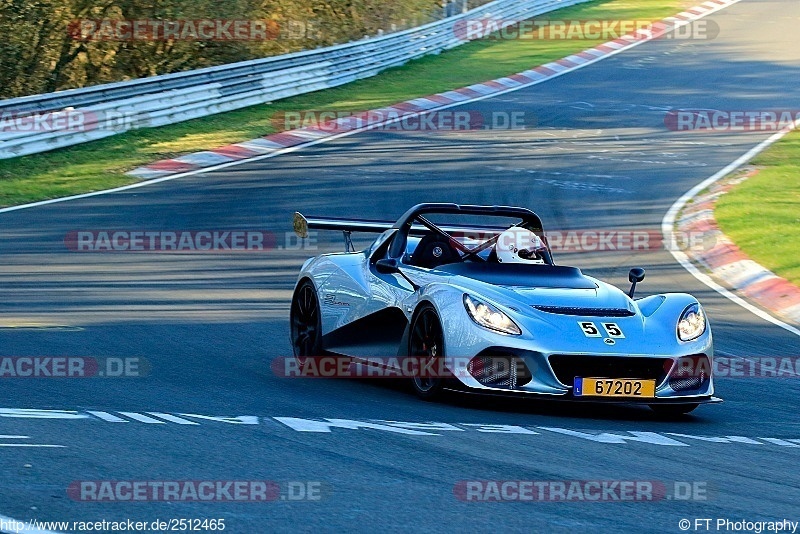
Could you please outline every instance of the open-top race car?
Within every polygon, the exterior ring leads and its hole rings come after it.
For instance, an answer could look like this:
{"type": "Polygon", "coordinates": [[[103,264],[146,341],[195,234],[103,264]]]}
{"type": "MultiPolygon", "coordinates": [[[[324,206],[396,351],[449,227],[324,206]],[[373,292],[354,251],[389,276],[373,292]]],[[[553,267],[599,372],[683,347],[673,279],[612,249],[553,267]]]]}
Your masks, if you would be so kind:
{"type": "Polygon", "coordinates": [[[631,269],[629,293],[583,274],[578,268],[555,264],[539,216],[526,208],[437,203],[416,205],[394,222],[308,217],[295,213],[294,232],[306,238],[309,229],[343,231],[346,251],[307,259],[300,271],[291,306],[290,328],[294,357],[301,361],[331,353],[362,364],[401,365],[410,358],[416,362],[411,382],[418,396],[430,400],[449,389],[491,394],[534,395],[557,400],[640,403],[666,414],[688,413],[702,403],[715,402],[712,374],[713,340],[703,309],[695,298],[685,293],[658,294],[634,300],[635,285],[645,277],[643,269],[631,269]],[[354,251],[351,232],[371,232],[380,234],[365,251],[354,251]]]}

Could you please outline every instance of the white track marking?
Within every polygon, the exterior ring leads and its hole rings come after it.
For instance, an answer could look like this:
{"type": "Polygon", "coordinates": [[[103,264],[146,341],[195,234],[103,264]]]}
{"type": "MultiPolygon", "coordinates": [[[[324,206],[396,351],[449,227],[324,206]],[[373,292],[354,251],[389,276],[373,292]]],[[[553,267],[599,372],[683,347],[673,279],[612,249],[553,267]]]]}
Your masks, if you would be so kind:
{"type": "Polygon", "coordinates": [[[7,447],[30,448],[66,448],[62,445],[42,444],[10,444],[0,443],[0,447],[7,447]]]}
{"type": "Polygon", "coordinates": [[[130,418],[143,423],[156,424],[166,424],[164,421],[158,420],[139,413],[133,412],[117,412],[123,415],[130,418]]]}
{"type": "MultiPolygon", "coordinates": [[[[674,232],[674,227],[677,215],[687,202],[709,186],[731,173],[790,132],[799,125],[800,121],[796,121],[792,128],[787,128],[774,134],[751,149],[731,163],[684,194],[672,205],[662,220],[662,232],[665,243],[674,243],[677,238],[674,232]]],[[[748,302],[719,284],[706,274],[699,271],[684,252],[674,247],[669,247],[671,253],[678,263],[699,281],[723,296],[761,318],[794,334],[800,336],[800,330],[748,302]]]]}
{"type": "Polygon", "coordinates": [[[86,411],[90,414],[99,418],[104,421],[118,423],[128,423],[129,421],[118,417],[108,413],[109,412],[97,411],[86,411]]]}
{"type": "Polygon", "coordinates": [[[159,412],[147,412],[148,414],[173,423],[184,425],[200,425],[198,423],[177,417],[170,414],[163,413],[159,412]]]}
{"type": "MultiPolygon", "coordinates": [[[[16,443],[0,443],[0,447],[15,447],[38,448],[64,448],[67,447],[62,445],[46,444],[17,443],[16,443]]],[[[22,435],[0,435],[0,439],[30,439],[30,436],[22,435]]]]}
{"type": "MultiPolygon", "coordinates": [[[[366,126],[362,128],[340,133],[301,145],[281,149],[271,153],[243,160],[239,160],[149,180],[115,188],[8,207],[0,209],[0,213],[4,213],[24,209],[130,190],[146,186],[176,179],[210,172],[248,163],[271,158],[367,131],[398,122],[405,119],[488,99],[493,98],[540,84],[606,59],[645,43],[654,40],[650,38],[633,40],[626,48],[621,48],[575,66],[564,69],[550,76],[493,93],[473,98],[465,97],[464,100],[415,113],[405,114],[401,117],[366,126]]],[[[700,19],[736,4],[742,0],[735,0],[730,3],[712,8],[698,16],[694,15],[689,19],[682,21],[673,20],[673,31],[678,28],[700,19]]],[[[581,53],[577,51],[574,55],[581,53]]]]}

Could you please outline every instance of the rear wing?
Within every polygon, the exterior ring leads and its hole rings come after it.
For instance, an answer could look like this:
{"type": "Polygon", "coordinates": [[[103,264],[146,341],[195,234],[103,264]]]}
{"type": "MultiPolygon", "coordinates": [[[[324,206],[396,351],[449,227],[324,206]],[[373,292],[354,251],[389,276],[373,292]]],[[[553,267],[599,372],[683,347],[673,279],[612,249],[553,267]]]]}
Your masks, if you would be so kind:
{"type": "MultiPolygon", "coordinates": [[[[398,228],[397,224],[391,221],[361,220],[325,217],[308,217],[296,211],[293,218],[293,228],[296,235],[301,238],[307,238],[309,229],[339,231],[343,232],[346,251],[354,250],[351,238],[351,233],[382,233],[393,228],[398,228]]],[[[508,227],[495,226],[443,225],[438,228],[452,235],[473,235],[485,237],[487,233],[500,234],[508,227]]],[[[420,224],[412,224],[408,235],[423,236],[431,232],[429,228],[420,224]]]]}
{"type": "MultiPolygon", "coordinates": [[[[396,223],[390,221],[360,220],[336,218],[307,217],[298,212],[294,212],[293,227],[297,236],[303,238],[308,237],[308,229],[341,231],[347,233],[357,232],[370,233],[380,233],[393,228],[397,228],[396,223]]],[[[441,225],[442,230],[451,234],[500,233],[507,229],[507,227],[497,226],[441,225]]],[[[413,224],[408,234],[418,236],[424,236],[432,230],[422,224],[413,224]]]]}
{"type": "Polygon", "coordinates": [[[298,237],[307,238],[309,229],[329,230],[349,232],[381,233],[393,227],[394,222],[367,220],[355,220],[335,218],[307,217],[296,211],[293,218],[293,225],[294,231],[298,237]]]}
{"type": "MultiPolygon", "coordinates": [[[[514,225],[522,225],[540,235],[547,246],[540,218],[533,212],[525,208],[509,206],[496,206],[462,205],[446,203],[423,203],[412,207],[396,222],[372,220],[349,219],[326,217],[308,217],[298,212],[294,214],[293,227],[296,234],[301,238],[307,238],[310,229],[342,231],[344,236],[345,251],[355,251],[351,237],[351,232],[382,233],[388,230],[397,230],[398,236],[391,245],[396,258],[398,252],[404,250],[409,236],[424,236],[433,231],[439,231],[448,235],[457,248],[462,248],[455,238],[462,237],[489,242],[496,241],[497,236],[509,228],[509,226],[475,225],[435,225],[424,216],[429,213],[463,215],[495,216],[522,219],[514,225]]],[[[478,249],[486,247],[484,242],[478,249]]],[[[476,253],[474,248],[470,253],[476,253]]]]}

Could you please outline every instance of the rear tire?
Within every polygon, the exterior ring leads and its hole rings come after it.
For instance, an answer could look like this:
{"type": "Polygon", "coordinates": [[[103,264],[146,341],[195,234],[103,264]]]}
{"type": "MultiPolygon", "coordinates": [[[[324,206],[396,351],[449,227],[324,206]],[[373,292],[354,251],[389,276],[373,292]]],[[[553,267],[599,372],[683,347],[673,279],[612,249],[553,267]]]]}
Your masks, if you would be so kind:
{"type": "MultiPolygon", "coordinates": [[[[432,360],[436,363],[427,367],[440,371],[442,368],[440,364],[445,352],[443,330],[437,312],[431,304],[424,304],[417,312],[411,322],[408,351],[409,356],[427,363],[432,360]]],[[[412,386],[417,396],[425,401],[432,401],[441,398],[444,390],[444,379],[440,376],[427,376],[417,375],[412,378],[412,386]]]]}
{"type": "Polygon", "coordinates": [[[678,416],[687,414],[691,412],[700,405],[696,403],[688,403],[686,404],[672,404],[650,405],[650,408],[657,414],[661,416],[678,416]]]}

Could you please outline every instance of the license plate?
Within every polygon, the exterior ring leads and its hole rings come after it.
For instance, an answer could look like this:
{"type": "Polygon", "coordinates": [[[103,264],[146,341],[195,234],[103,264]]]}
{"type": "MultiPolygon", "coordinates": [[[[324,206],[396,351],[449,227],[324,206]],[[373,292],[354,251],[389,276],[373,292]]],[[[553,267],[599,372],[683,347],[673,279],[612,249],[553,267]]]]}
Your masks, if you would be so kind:
{"type": "Polygon", "coordinates": [[[574,382],[574,396],[581,396],[614,397],[629,397],[634,398],[651,397],[655,397],[655,385],[655,380],[597,378],[587,378],[575,377],[574,382]]]}

